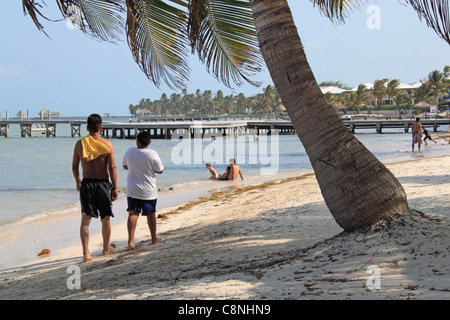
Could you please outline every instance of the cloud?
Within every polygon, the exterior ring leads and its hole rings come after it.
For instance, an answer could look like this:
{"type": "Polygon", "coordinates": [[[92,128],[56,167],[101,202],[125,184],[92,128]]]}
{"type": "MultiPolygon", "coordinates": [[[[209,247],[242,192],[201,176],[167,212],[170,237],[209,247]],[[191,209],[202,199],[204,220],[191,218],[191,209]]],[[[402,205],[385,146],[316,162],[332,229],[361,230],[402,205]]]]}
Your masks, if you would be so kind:
{"type": "Polygon", "coordinates": [[[19,67],[13,66],[9,66],[7,67],[0,65],[0,77],[5,78],[11,78],[19,76],[25,73],[23,69],[19,67]]]}
{"type": "Polygon", "coordinates": [[[305,49],[309,51],[319,51],[325,48],[330,46],[331,44],[330,42],[326,41],[323,39],[317,39],[317,40],[309,42],[305,44],[305,49]]]}

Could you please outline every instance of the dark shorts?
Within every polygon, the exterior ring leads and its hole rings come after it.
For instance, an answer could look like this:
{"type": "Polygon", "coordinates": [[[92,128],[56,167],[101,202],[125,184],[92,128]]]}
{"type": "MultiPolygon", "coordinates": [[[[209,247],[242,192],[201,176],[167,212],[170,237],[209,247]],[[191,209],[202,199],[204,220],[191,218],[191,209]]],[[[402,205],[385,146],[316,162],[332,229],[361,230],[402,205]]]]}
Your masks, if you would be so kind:
{"type": "Polygon", "coordinates": [[[107,216],[114,217],[112,210],[111,193],[111,189],[112,185],[108,180],[98,179],[83,179],[81,183],[80,194],[80,200],[82,213],[86,215],[96,218],[100,217],[103,218],[107,216]]]}
{"type": "Polygon", "coordinates": [[[136,199],[131,197],[127,197],[128,206],[127,211],[133,211],[139,214],[142,213],[143,216],[148,216],[156,212],[156,209],[157,199],[150,200],[146,200],[136,199]]]}

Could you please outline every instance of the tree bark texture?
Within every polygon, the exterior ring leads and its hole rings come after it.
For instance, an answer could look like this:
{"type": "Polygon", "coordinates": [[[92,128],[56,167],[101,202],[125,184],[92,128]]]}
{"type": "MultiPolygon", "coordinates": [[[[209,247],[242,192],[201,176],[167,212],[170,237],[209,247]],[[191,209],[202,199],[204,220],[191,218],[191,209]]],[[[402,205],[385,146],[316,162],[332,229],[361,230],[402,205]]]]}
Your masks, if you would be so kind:
{"type": "Polygon", "coordinates": [[[309,157],[326,204],[338,224],[346,231],[350,231],[369,226],[381,220],[408,210],[407,198],[402,186],[392,173],[349,131],[334,109],[325,99],[310,67],[290,10],[286,0],[250,0],[261,51],[274,83],[296,131],[309,157]]]}

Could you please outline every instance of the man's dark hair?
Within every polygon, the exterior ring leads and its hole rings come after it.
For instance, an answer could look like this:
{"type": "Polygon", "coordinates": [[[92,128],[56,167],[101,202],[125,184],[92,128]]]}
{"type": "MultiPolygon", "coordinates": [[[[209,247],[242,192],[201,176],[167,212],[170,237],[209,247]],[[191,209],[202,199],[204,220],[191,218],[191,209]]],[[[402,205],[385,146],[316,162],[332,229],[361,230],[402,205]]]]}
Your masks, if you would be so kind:
{"type": "Polygon", "coordinates": [[[149,131],[140,131],[138,135],[137,136],[137,140],[141,146],[146,147],[151,143],[151,140],[149,131]]]}
{"type": "Polygon", "coordinates": [[[88,117],[87,122],[87,127],[90,132],[97,132],[101,129],[102,123],[102,119],[100,115],[96,114],[92,114],[88,117]]]}
{"type": "Polygon", "coordinates": [[[420,118],[418,116],[416,119],[416,122],[420,121],[420,118]]]}

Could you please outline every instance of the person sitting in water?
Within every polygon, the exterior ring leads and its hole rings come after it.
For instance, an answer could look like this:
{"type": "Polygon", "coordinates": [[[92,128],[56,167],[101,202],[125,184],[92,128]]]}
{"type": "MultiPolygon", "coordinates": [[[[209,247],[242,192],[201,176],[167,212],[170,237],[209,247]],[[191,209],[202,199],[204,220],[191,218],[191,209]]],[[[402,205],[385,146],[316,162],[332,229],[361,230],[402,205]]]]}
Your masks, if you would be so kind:
{"type": "Polygon", "coordinates": [[[228,177],[230,173],[231,169],[231,168],[232,167],[228,166],[227,165],[226,172],[222,174],[219,174],[218,180],[229,180],[228,177]]]}
{"type": "Polygon", "coordinates": [[[236,160],[233,158],[232,157],[229,161],[231,168],[231,169],[228,175],[228,180],[235,180],[239,174],[241,178],[241,180],[244,180],[244,178],[241,170],[239,166],[237,165],[236,164],[236,160]]]}
{"type": "Polygon", "coordinates": [[[210,179],[218,179],[220,175],[217,172],[211,165],[212,164],[208,162],[207,164],[206,162],[206,168],[210,170],[211,175],[210,179]]]}

